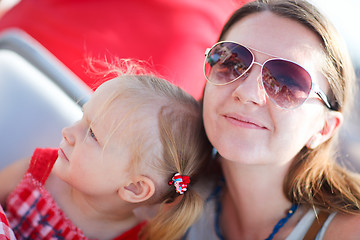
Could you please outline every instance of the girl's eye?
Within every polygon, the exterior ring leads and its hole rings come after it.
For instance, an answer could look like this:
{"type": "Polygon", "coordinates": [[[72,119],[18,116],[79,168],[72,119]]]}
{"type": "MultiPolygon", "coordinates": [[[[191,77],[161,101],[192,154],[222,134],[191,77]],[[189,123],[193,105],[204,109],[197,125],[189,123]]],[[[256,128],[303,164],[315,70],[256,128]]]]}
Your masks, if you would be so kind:
{"type": "Polygon", "coordinates": [[[94,133],[93,132],[93,131],[90,127],[89,130],[89,134],[96,142],[97,140],[97,139],[94,133]]]}

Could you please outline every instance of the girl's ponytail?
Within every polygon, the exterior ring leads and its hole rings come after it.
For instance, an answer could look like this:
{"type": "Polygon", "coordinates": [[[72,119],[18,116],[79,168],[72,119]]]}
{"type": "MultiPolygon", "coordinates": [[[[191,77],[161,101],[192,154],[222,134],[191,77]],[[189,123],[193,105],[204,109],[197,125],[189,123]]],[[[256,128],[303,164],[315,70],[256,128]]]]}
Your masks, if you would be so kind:
{"type": "Polygon", "coordinates": [[[162,208],[156,217],[149,221],[147,225],[143,231],[146,234],[140,239],[163,240],[171,240],[180,239],[186,231],[197,219],[200,215],[202,211],[203,201],[197,193],[190,188],[183,195],[178,197],[175,201],[168,206],[166,204],[162,204],[162,208]]]}

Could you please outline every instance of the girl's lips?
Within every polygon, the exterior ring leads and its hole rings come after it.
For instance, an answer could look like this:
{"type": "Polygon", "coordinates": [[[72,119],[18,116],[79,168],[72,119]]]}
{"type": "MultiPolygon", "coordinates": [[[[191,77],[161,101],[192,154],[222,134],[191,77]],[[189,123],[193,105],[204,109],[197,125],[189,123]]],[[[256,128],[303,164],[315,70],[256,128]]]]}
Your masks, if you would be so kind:
{"type": "Polygon", "coordinates": [[[224,116],[226,120],[227,120],[234,125],[246,128],[255,129],[267,129],[266,127],[259,123],[247,118],[245,118],[235,114],[227,114],[225,115],[224,116]]]}
{"type": "Polygon", "coordinates": [[[65,154],[61,148],[59,148],[58,152],[58,156],[61,158],[67,160],[65,161],[69,161],[65,154]]]}

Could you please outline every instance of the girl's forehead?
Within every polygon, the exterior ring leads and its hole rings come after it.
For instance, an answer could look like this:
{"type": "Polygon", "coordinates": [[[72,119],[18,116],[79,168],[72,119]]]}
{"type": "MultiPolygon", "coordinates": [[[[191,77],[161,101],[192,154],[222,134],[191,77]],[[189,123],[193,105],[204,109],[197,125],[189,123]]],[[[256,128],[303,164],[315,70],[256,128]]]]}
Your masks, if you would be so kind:
{"type": "Polygon", "coordinates": [[[111,79],[113,80],[109,80],[98,87],[93,94],[88,102],[86,107],[91,108],[92,110],[96,109],[98,111],[104,111],[109,108],[111,107],[116,100],[122,100],[122,98],[123,98],[121,93],[124,91],[119,84],[116,83],[115,79],[111,79]]]}
{"type": "Polygon", "coordinates": [[[149,102],[145,103],[141,101],[136,101],[132,98],[127,98],[120,95],[114,96],[105,96],[102,94],[98,94],[93,97],[89,102],[84,105],[84,112],[92,116],[92,119],[96,122],[110,126],[115,126],[119,127],[124,126],[129,126],[133,124],[141,125],[150,124],[155,125],[154,120],[157,120],[157,113],[159,109],[155,102],[149,102]]]}

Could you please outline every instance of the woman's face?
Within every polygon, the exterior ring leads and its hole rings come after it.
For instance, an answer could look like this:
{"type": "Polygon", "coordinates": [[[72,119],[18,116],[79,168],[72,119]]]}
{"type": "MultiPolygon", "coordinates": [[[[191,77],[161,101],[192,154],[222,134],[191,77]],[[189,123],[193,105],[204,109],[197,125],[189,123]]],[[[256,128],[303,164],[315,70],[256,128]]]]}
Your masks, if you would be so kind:
{"type": "MultiPolygon", "coordinates": [[[[260,65],[253,65],[249,72],[247,77],[223,86],[217,86],[207,83],[204,95],[204,121],[206,132],[213,146],[217,149],[221,156],[229,160],[247,164],[283,164],[292,160],[297,153],[301,150],[314,134],[318,133],[324,127],[325,107],[316,94],[312,92],[308,100],[300,107],[290,110],[280,108],[269,99],[261,86],[260,65]]],[[[302,25],[292,20],[277,16],[269,12],[263,12],[250,15],[233,25],[224,37],[223,41],[234,41],[251,48],[296,62],[308,70],[314,82],[318,84],[326,93],[329,86],[324,77],[320,74],[322,55],[322,44],[315,34],[302,25]]],[[[256,62],[261,64],[271,57],[265,53],[253,52],[256,62]]]]}

